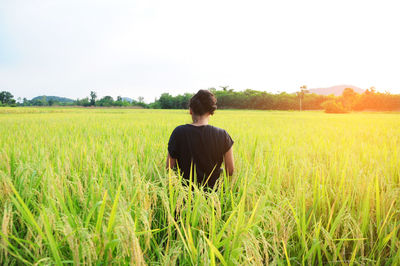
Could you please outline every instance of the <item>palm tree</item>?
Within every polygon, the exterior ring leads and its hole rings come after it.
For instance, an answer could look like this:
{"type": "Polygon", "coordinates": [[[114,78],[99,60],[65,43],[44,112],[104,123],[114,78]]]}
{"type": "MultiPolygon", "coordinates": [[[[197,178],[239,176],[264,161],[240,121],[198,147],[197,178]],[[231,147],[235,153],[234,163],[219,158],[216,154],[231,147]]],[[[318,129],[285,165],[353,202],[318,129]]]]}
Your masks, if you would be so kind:
{"type": "Polygon", "coordinates": [[[229,86],[221,86],[219,87],[223,89],[223,91],[227,91],[227,90],[229,86]]]}
{"type": "Polygon", "coordinates": [[[90,105],[94,106],[96,102],[97,95],[96,92],[92,91],[90,93],[90,105]]]}
{"type": "Polygon", "coordinates": [[[306,92],[307,94],[309,91],[308,92],[307,87],[308,86],[304,85],[300,87],[300,91],[295,93],[297,94],[297,95],[299,99],[299,106],[301,112],[302,110],[302,101],[306,92]]]}

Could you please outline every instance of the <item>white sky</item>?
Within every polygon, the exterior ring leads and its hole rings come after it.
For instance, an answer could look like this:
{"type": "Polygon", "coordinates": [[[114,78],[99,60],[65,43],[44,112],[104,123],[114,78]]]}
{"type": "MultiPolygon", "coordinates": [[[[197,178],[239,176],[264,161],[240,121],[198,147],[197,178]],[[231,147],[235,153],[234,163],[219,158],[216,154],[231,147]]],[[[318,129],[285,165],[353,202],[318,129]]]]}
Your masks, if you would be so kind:
{"type": "Polygon", "coordinates": [[[400,27],[399,5],[394,1],[311,0],[239,1],[146,0],[142,1],[115,0],[111,1],[92,0],[46,0],[12,1],[0,0],[0,90],[8,90],[16,96],[30,98],[42,94],[79,98],[88,96],[91,90],[97,91],[99,96],[110,95],[114,97],[118,95],[135,98],[143,95],[148,103],[163,92],[174,94],[227,85],[237,90],[249,88],[273,92],[282,91],[294,92],[305,83],[309,88],[326,87],[343,84],[351,84],[365,89],[374,86],[379,90],[400,93],[400,27]]]}

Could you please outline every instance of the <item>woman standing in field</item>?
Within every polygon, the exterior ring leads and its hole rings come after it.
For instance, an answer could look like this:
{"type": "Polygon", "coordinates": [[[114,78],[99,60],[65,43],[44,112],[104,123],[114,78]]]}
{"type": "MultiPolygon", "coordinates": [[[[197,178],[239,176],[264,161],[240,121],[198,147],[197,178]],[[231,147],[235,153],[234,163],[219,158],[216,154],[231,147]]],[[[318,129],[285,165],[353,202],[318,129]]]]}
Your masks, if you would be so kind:
{"type": "Polygon", "coordinates": [[[208,125],[209,119],[216,109],[216,99],[210,91],[206,90],[200,90],[190,99],[189,108],[193,123],[178,126],[173,131],[169,140],[168,146],[167,169],[179,167],[184,179],[190,179],[192,172],[192,178],[202,185],[213,187],[222,172],[221,165],[223,161],[228,175],[232,175],[234,170],[234,163],[232,146],[234,142],[228,133],[223,129],[208,125]]]}

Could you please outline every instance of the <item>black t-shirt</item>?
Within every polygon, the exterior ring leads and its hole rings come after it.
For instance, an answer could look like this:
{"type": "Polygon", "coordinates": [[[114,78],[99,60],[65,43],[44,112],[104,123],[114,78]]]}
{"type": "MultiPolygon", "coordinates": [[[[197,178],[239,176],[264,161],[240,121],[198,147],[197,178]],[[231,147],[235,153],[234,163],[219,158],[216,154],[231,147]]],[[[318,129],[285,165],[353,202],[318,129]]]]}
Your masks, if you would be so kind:
{"type": "MultiPolygon", "coordinates": [[[[177,160],[177,164],[184,178],[189,179],[192,162],[193,162],[193,172],[195,168],[196,170],[197,183],[204,184],[208,178],[207,186],[213,187],[221,172],[220,168],[223,161],[223,155],[230,149],[234,142],[228,133],[223,129],[208,125],[200,126],[196,126],[189,124],[181,125],[175,128],[170,137],[168,145],[168,151],[171,157],[177,160]]],[[[192,173],[192,178],[195,176],[192,173]]]]}

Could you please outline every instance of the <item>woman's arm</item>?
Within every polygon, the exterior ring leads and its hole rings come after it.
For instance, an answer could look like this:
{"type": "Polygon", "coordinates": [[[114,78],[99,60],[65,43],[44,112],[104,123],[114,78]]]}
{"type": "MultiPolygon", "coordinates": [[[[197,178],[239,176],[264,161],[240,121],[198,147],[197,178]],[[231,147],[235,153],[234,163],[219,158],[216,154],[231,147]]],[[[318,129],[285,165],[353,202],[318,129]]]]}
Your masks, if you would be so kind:
{"type": "Polygon", "coordinates": [[[234,164],[233,151],[233,147],[231,147],[224,155],[224,161],[225,169],[228,175],[231,176],[233,175],[234,169],[234,164]]]}
{"type": "Polygon", "coordinates": [[[166,169],[168,170],[170,167],[171,169],[175,168],[176,164],[176,159],[171,157],[172,156],[168,153],[170,152],[168,152],[166,164],[166,169]]]}

